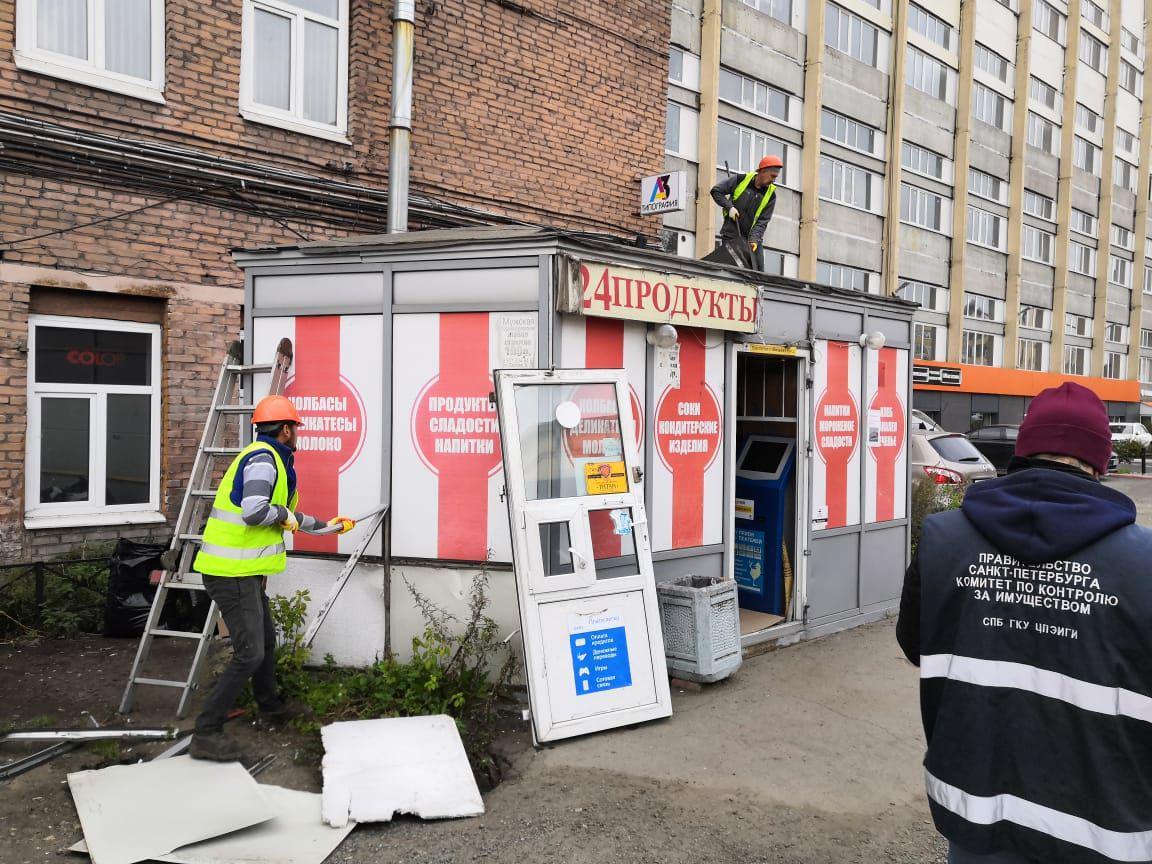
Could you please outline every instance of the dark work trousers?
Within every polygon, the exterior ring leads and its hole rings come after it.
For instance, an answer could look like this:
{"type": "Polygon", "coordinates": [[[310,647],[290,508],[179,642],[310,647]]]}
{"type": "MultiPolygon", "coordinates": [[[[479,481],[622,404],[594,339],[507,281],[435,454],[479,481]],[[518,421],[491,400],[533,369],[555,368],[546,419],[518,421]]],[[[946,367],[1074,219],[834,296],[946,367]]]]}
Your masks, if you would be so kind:
{"type": "Polygon", "coordinates": [[[218,606],[232,642],[233,655],[229,664],[222,673],[196,721],[195,732],[202,733],[220,732],[227,717],[247,682],[251,679],[256,700],[262,708],[277,704],[278,696],[275,675],[275,655],[276,633],[263,583],[264,576],[224,577],[204,575],[203,580],[208,595],[218,606]]]}

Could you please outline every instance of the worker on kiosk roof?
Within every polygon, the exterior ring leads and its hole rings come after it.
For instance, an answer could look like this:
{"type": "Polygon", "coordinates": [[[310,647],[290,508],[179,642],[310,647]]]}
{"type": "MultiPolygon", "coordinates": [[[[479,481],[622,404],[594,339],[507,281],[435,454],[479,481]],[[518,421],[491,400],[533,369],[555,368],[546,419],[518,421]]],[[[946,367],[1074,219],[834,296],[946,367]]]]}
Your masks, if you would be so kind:
{"type": "Polygon", "coordinates": [[[249,679],[262,717],[272,722],[282,722],[304,712],[301,708],[285,702],[278,693],[275,677],[276,635],[264,586],[266,576],[284,571],[287,557],[282,532],[315,532],[329,525],[339,525],[341,534],[353,529],[355,522],[340,516],[326,523],[296,511],[298,500],[294,455],[300,417],[291,401],[282,395],[268,396],[256,406],[252,417],[258,437],[235,458],[220,483],[193,568],[201,574],[208,594],[218,607],[231,637],[234,655],[214,687],[196,721],[190,752],[193,758],[236,762],[244,756],[237,744],[223,735],[223,723],[249,679]]]}
{"type": "Polygon", "coordinates": [[[763,236],[774,211],[776,203],[776,181],[783,166],[780,156],[768,155],[760,160],[757,171],[733,176],[716,184],[711,190],[711,197],[726,212],[720,236],[727,242],[738,246],[746,242],[750,248],[755,269],[763,271],[763,236]]]}

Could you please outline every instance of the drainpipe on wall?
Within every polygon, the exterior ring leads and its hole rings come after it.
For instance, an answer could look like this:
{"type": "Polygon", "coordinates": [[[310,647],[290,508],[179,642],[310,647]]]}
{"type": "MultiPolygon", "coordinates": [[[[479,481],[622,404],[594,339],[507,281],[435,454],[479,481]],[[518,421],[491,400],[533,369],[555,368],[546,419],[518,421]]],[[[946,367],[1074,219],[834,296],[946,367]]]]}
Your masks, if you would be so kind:
{"type": "Polygon", "coordinates": [[[395,0],[393,16],[392,83],[392,109],[389,140],[388,233],[400,233],[407,231],[410,175],[411,130],[414,38],[415,0],[395,0]]]}

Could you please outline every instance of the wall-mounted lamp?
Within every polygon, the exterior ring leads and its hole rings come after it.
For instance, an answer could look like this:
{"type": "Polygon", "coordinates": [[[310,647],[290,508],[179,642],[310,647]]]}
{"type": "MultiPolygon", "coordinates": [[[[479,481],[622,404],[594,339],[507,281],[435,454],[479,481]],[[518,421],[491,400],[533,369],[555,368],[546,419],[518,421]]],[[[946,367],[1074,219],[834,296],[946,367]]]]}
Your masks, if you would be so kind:
{"type": "Polygon", "coordinates": [[[678,333],[675,327],[667,322],[648,329],[646,336],[647,343],[656,347],[663,348],[670,348],[676,344],[678,340],[678,333]]]}
{"type": "Polygon", "coordinates": [[[859,343],[862,348],[869,348],[874,350],[878,350],[884,347],[886,339],[884,334],[878,330],[870,334],[861,334],[859,338],[859,343]]]}

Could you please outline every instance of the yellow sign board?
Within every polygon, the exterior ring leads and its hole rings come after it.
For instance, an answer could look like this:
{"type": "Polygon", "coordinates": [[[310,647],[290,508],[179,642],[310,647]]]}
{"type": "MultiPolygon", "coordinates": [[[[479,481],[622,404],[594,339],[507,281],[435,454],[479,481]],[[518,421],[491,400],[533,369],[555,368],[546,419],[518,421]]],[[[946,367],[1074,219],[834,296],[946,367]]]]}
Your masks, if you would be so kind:
{"type": "Polygon", "coordinates": [[[625,461],[615,461],[613,462],[590,462],[585,465],[585,477],[586,495],[602,495],[624,493],[628,492],[628,486],[625,461]]]}
{"type": "Polygon", "coordinates": [[[747,349],[750,353],[775,356],[785,356],[789,357],[796,356],[797,351],[796,346],[790,345],[753,343],[747,343],[747,349]]]}

